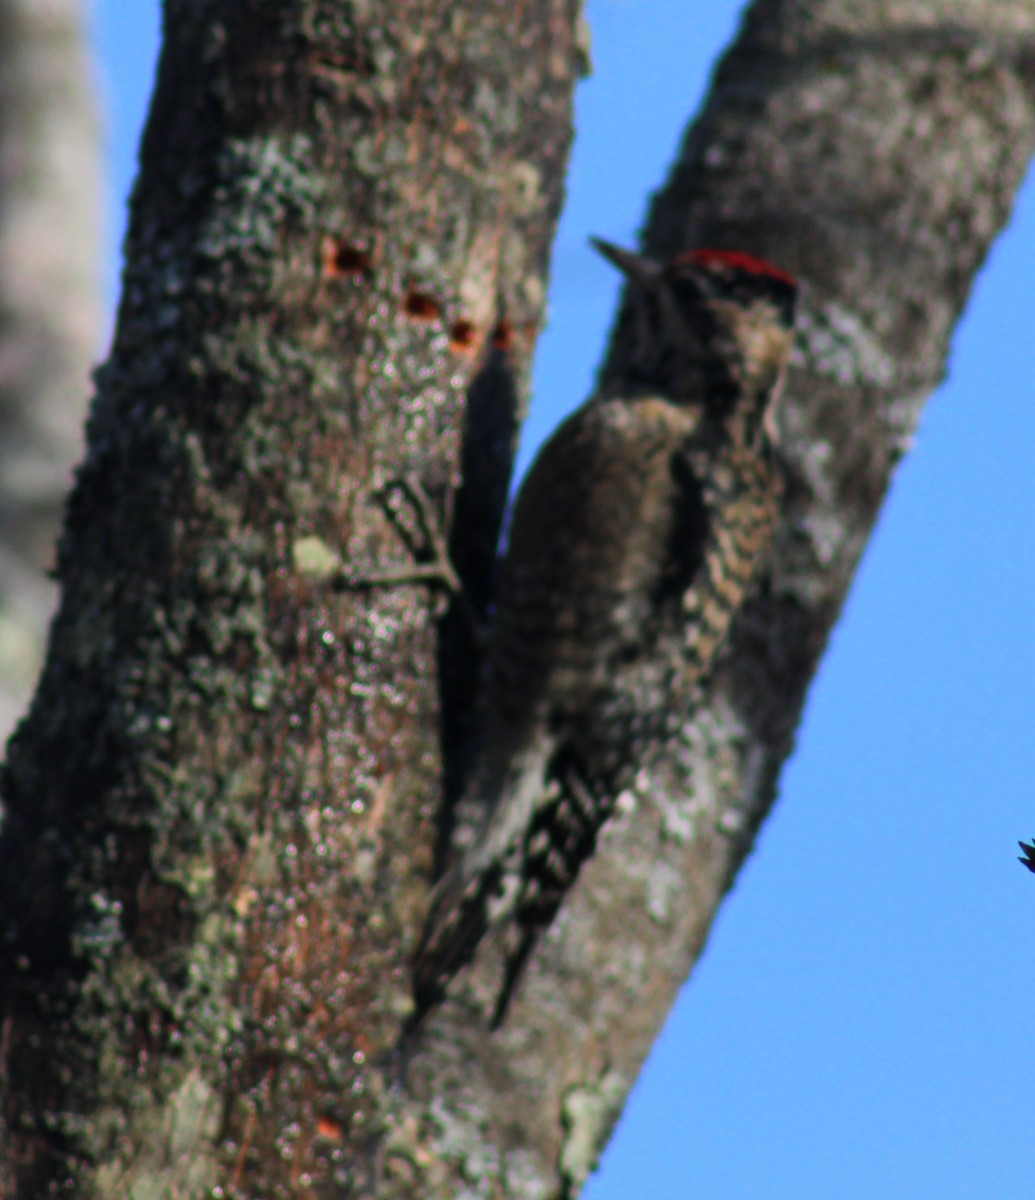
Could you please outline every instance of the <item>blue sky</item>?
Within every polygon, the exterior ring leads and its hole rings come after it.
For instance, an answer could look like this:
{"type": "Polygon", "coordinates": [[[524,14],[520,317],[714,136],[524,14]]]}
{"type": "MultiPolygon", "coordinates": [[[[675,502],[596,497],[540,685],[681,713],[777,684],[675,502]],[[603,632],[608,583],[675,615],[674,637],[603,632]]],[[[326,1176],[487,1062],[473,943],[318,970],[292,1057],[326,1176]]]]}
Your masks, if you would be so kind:
{"type": "MultiPolygon", "coordinates": [[[[1035,330],[1035,190],[1029,185],[981,277],[954,342],[949,379],[928,407],[914,450],[902,468],[811,696],[795,755],[783,776],[780,802],[719,918],[704,959],[682,994],[585,1197],[594,1200],[892,1200],[971,1200],[1035,1196],[1030,1159],[1035,1113],[1035,956],[1031,951],[1035,879],[1014,860],[1016,838],[1035,834],[1035,645],[1031,596],[1035,594],[1035,378],[1029,353],[1035,330]]],[[[555,253],[550,322],[537,358],[536,395],[521,459],[588,390],[614,305],[618,279],[585,243],[590,232],[633,246],[648,195],[663,179],[685,119],[697,106],[716,56],[735,28],[740,6],[723,0],[589,0],[596,72],[579,90],[577,140],[568,203],[555,253]]],[[[95,0],[94,33],[104,78],[111,177],[112,274],[157,45],[157,0],[95,0]]]]}

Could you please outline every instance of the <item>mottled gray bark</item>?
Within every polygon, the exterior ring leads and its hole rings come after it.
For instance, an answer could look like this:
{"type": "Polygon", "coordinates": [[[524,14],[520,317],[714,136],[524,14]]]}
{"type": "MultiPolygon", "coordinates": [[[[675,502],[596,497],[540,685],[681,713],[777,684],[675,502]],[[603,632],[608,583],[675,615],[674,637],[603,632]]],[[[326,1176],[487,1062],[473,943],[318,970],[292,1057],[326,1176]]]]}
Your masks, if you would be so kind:
{"type": "MultiPolygon", "coordinates": [[[[578,1191],[771,800],[808,683],[895,465],[943,368],[950,330],[1035,146],[1035,4],[758,0],[647,222],[646,249],[661,256],[700,243],[738,246],[797,272],[807,287],[799,351],[780,424],[791,489],[778,554],[698,717],[645,760],[549,932],[539,943],[499,1030],[489,1030],[509,929],[495,929],[401,1055],[398,1039],[410,1013],[409,961],[425,910],[441,800],[438,730],[440,685],[448,763],[460,762],[473,657],[460,623],[435,626],[435,588],[340,589],[339,570],[421,555],[427,544],[402,479],[417,479],[447,516],[462,468],[453,552],[482,606],[519,393],[542,303],[544,260],[560,196],[575,53],[571,3],[281,3],[168,3],[168,37],[133,210],[125,297],[61,554],[63,604],[43,682],[4,779],[12,814],[0,850],[0,896],[9,924],[3,967],[7,1195],[43,1197],[73,1178],[78,1195],[443,1197],[568,1197],[578,1191]]],[[[622,323],[607,370],[623,371],[622,323]]]]}
{"type": "MultiPolygon", "coordinates": [[[[424,915],[441,798],[438,657],[468,664],[462,624],[439,626],[444,594],[435,584],[354,591],[340,586],[340,563],[354,571],[424,556],[428,545],[413,494],[418,484],[446,524],[455,505],[468,535],[456,553],[476,597],[485,595],[531,349],[543,314],[545,275],[570,142],[570,100],[579,64],[575,0],[317,0],[168,0],[165,42],[132,205],[124,289],[111,358],[102,371],[59,557],[62,602],[41,684],[2,779],[9,812],[0,848],[2,1056],[6,1196],[101,1196],[197,1196],[214,1186],[242,1196],[369,1194],[376,1172],[385,1101],[376,1084],[411,1004],[407,965],[424,915]],[[476,488],[453,495],[466,457],[476,488]]],[[[466,677],[457,669],[442,684],[454,696],[466,677]]]]}
{"type": "Polygon", "coordinates": [[[53,566],[61,509],[71,482],[71,470],[82,451],[82,427],[89,388],[89,370],[98,351],[102,318],[99,222],[99,132],[87,63],[80,0],[0,0],[0,744],[5,742],[36,681],[56,590],[45,574],[53,566]]]}
{"type": "MultiPolygon", "coordinates": [[[[696,719],[627,768],[631,783],[617,798],[617,812],[530,962],[500,1031],[487,1028],[515,939],[512,927],[496,927],[427,1025],[410,1066],[405,1110],[422,1137],[408,1167],[420,1181],[384,1195],[567,1197],[578,1191],[606,1138],[678,989],[701,950],[713,917],[773,800],[780,767],[790,751],[805,694],[896,465],[909,445],[922,405],[943,376],[951,331],[992,240],[1003,225],[1035,144],[1035,3],[758,0],[716,74],[710,97],[685,139],[671,178],[650,207],[643,246],[658,259],[700,245],[736,248],[766,257],[800,277],[804,288],[799,344],[778,425],[790,489],[776,556],[696,719]]],[[[627,326],[620,319],[605,370],[620,377],[628,360],[627,326]]]]}

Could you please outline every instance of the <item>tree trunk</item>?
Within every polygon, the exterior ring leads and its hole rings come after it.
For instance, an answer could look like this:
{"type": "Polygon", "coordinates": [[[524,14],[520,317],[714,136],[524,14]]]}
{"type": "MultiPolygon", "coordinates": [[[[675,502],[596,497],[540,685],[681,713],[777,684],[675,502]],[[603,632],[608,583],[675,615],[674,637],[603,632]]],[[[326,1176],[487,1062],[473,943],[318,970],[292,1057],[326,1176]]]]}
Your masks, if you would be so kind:
{"type": "Polygon", "coordinates": [[[531,348],[543,313],[547,254],[561,200],[577,54],[574,0],[483,3],[167,3],[165,43],[131,216],[124,295],[61,548],[62,606],[34,709],[13,745],[4,785],[10,808],[0,862],[6,941],[5,1110],[12,1195],[42,1197],[73,1181],[78,1195],[198,1194],[213,1183],[249,1196],[369,1190],[381,1110],[373,1066],[390,1052],[410,1003],[407,964],[424,912],[440,796],[436,622],[443,596],[434,585],[357,591],[339,586],[339,560],[355,570],[422,555],[425,538],[405,484],[419,484],[447,523],[459,475],[466,394],[476,537],[461,561],[491,563],[531,348]]]}
{"type": "Polygon", "coordinates": [[[61,510],[82,445],[81,431],[89,385],[88,374],[98,349],[102,318],[99,222],[99,133],[83,37],[81,5],[77,0],[0,0],[0,744],[4,742],[28,702],[42,660],[46,631],[57,593],[45,573],[53,567],[61,510]]]}
{"type": "MultiPolygon", "coordinates": [[[[734,246],[793,270],[806,284],[799,347],[779,430],[790,487],[778,552],[696,719],[631,764],[612,820],[529,963],[500,1028],[490,1028],[511,929],[497,926],[414,1035],[409,976],[444,815],[439,729],[449,792],[461,774],[475,656],[457,613],[435,626],[443,598],[434,585],[361,588],[344,583],[429,552],[421,492],[452,531],[453,553],[476,608],[482,608],[565,161],[577,50],[574,3],[313,4],[170,4],[165,46],[132,215],[125,297],[61,551],[63,601],[43,682],[4,778],[11,814],[0,848],[0,893],[9,923],[3,972],[8,1194],[134,1196],[571,1197],[578,1191],[771,800],[810,679],[887,485],[943,366],[951,328],[1035,146],[1035,4],[757,0],[647,222],[645,248],[660,257],[695,244],[734,246]]],[[[625,371],[623,316],[605,370],[625,371]]]]}

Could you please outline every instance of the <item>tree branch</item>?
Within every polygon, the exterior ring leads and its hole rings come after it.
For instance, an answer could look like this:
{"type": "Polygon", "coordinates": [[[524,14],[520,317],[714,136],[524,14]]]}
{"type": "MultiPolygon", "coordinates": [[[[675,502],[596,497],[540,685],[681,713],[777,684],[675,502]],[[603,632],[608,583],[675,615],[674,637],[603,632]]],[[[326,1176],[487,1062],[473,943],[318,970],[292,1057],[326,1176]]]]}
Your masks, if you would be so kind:
{"type": "MultiPolygon", "coordinates": [[[[517,917],[491,931],[426,1026],[408,1076],[407,1118],[422,1134],[412,1161],[451,1164],[448,1181],[383,1194],[446,1196],[487,1177],[506,1196],[571,1196],[585,1180],[685,976],[703,948],[711,922],[772,803],[812,676],[897,463],[910,443],[924,401],[943,376],[951,331],[992,240],[1003,225],[1035,144],[1035,6],[925,5],[757,0],[718,70],[705,108],[690,128],[670,180],[652,203],[644,234],[644,249],[659,261],[695,245],[735,248],[766,258],[793,272],[806,285],[797,353],[779,418],[781,451],[791,485],[775,560],[692,724],[676,726],[646,757],[620,763],[614,774],[616,813],[530,960],[501,1030],[491,1031],[491,1016],[520,932],[517,917]]],[[[620,381],[630,362],[631,313],[622,309],[604,369],[608,381],[620,381]]]]}

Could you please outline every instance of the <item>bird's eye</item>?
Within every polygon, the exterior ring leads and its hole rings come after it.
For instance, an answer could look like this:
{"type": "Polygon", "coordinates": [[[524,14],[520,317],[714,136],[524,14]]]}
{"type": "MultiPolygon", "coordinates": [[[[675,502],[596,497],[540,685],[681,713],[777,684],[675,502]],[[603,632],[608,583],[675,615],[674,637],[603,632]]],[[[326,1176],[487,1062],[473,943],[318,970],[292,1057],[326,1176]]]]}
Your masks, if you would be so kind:
{"type": "Polygon", "coordinates": [[[794,285],[776,278],[772,278],[767,281],[770,301],[784,322],[788,325],[793,323],[796,305],[797,289],[794,285]]]}
{"type": "Polygon", "coordinates": [[[700,272],[688,272],[675,273],[671,278],[670,284],[673,295],[680,305],[697,306],[706,298],[707,293],[705,283],[700,272]]]}

